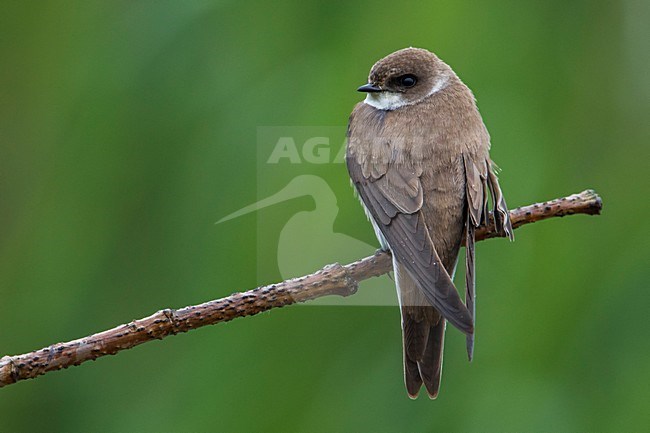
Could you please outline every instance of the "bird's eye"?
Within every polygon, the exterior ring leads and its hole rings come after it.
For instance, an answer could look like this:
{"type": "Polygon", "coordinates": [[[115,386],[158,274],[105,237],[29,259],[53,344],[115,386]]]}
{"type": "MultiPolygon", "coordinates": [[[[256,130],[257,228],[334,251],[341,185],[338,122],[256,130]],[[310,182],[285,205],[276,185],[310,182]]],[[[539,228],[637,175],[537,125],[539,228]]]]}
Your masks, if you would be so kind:
{"type": "Polygon", "coordinates": [[[417,79],[414,75],[410,74],[409,74],[399,77],[398,80],[399,84],[404,87],[408,88],[412,87],[417,83],[417,79]]]}

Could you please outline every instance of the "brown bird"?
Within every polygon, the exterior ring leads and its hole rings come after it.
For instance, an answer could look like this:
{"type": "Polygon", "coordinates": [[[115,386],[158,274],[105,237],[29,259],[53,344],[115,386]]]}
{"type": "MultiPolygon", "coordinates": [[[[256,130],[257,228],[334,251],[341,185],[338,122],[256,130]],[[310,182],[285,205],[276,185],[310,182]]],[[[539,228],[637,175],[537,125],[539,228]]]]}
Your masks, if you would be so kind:
{"type": "Polygon", "coordinates": [[[402,321],[405,384],[410,398],[416,398],[423,383],[430,398],[436,398],[440,385],[444,336],[447,320],[466,334],[468,357],[472,360],[474,340],[475,291],[474,260],[475,228],[488,222],[488,190],[492,198],[496,228],[502,235],[514,238],[507,208],[495,172],[496,167],[489,158],[490,138],[476,106],[473,94],[446,63],[425,49],[407,48],[391,54],[377,62],[371,69],[367,83],[357,90],[368,93],[365,100],[356,105],[350,117],[346,160],[350,176],[383,249],[391,250],[402,321]],[[464,304],[452,282],[462,241],[466,244],[466,293],[464,304]]]}

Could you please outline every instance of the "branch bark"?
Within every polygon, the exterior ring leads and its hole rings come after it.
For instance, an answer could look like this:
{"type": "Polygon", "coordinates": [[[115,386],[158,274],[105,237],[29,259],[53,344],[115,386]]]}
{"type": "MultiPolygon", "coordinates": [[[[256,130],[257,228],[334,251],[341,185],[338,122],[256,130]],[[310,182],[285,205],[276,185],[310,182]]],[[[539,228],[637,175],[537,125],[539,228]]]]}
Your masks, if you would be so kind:
{"type": "MultiPolygon", "coordinates": [[[[251,316],[269,310],[330,295],[348,296],[355,293],[359,282],[387,273],[392,269],[390,252],[377,251],[374,255],[343,266],[337,263],[328,265],[313,274],[258,288],[201,304],[182,308],[161,310],[148,317],[130,322],[105,331],[72,341],[55,344],[26,354],[0,357],[0,387],[42,375],[50,371],[62,369],[107,355],[112,355],[146,342],[209,325],[229,321],[239,317],[251,316]]],[[[546,202],[518,208],[510,211],[511,220],[514,228],[545,219],[575,214],[599,215],[602,208],[601,198],[591,189],[580,193],[546,202]]],[[[493,223],[476,231],[476,241],[497,237],[493,223]]]]}

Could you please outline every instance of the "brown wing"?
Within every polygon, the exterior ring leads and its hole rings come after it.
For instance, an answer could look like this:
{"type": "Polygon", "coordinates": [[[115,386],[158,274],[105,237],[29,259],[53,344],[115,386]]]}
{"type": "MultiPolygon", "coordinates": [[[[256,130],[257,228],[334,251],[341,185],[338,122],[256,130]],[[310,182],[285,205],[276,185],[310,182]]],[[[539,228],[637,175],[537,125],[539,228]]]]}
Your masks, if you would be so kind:
{"type": "MultiPolygon", "coordinates": [[[[475,319],[475,228],[479,226],[487,213],[487,202],[485,199],[487,196],[486,184],[487,174],[484,170],[488,167],[484,164],[483,170],[480,170],[468,155],[463,155],[466,183],[467,211],[465,234],[466,258],[465,287],[466,285],[465,302],[473,320],[475,319]]],[[[466,343],[468,358],[471,361],[473,357],[474,345],[474,334],[466,336],[466,343]]]]}
{"type": "Polygon", "coordinates": [[[488,218],[488,192],[492,199],[495,228],[502,236],[508,237],[511,240],[515,240],[507,206],[500,187],[496,173],[496,166],[491,160],[487,159],[477,161],[468,154],[463,154],[466,182],[466,191],[468,210],[468,217],[476,228],[483,224],[487,224],[488,218]]]}
{"type": "MultiPolygon", "coordinates": [[[[514,240],[513,232],[506,203],[502,193],[491,160],[478,161],[478,165],[469,155],[463,154],[466,182],[467,211],[465,240],[466,250],[466,305],[474,322],[476,309],[475,302],[475,228],[487,223],[488,209],[488,190],[493,199],[494,215],[494,221],[498,232],[514,240]]],[[[474,334],[466,336],[466,342],[468,357],[471,362],[473,357],[474,341],[474,334]]]]}
{"type": "Polygon", "coordinates": [[[492,161],[488,160],[487,163],[489,166],[487,182],[493,202],[494,219],[497,232],[504,236],[508,237],[512,241],[514,241],[514,234],[509,215],[509,212],[496,175],[497,166],[492,161]]]}
{"type": "Polygon", "coordinates": [[[347,155],[347,165],[351,178],[365,206],[389,245],[394,256],[407,270],[417,282],[427,299],[446,319],[463,332],[469,334],[473,333],[473,322],[469,312],[463,303],[449,275],[442,264],[431,239],[422,212],[423,190],[420,181],[421,170],[404,164],[389,163],[385,164],[365,164],[363,168],[355,155],[347,155]]]}

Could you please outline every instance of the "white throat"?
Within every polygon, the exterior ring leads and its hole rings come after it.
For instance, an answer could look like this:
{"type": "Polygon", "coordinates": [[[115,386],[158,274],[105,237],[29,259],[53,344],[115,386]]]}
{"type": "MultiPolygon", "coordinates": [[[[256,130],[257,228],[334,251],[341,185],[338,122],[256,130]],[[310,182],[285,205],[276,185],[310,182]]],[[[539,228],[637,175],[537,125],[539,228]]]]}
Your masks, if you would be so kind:
{"type": "Polygon", "coordinates": [[[380,110],[386,110],[391,111],[405,106],[412,105],[419,102],[444,89],[448,85],[449,79],[448,75],[444,74],[439,77],[425,96],[417,100],[411,101],[406,100],[403,93],[385,91],[368,93],[364,101],[364,103],[380,110]]]}
{"type": "Polygon", "coordinates": [[[411,104],[410,102],[405,100],[402,93],[383,91],[379,92],[373,93],[368,93],[364,101],[364,103],[380,110],[394,110],[403,106],[411,104]]]}

